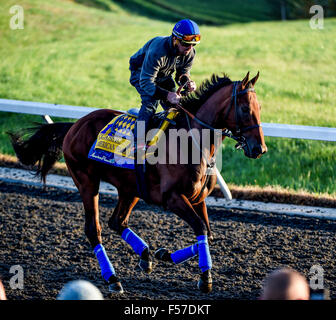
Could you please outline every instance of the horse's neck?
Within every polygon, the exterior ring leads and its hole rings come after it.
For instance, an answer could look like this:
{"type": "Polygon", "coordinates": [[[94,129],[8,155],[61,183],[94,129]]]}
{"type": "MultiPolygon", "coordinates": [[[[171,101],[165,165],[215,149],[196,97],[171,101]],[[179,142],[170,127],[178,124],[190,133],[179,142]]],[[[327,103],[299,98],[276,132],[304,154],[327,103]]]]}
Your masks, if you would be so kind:
{"type": "MultiPolygon", "coordinates": [[[[230,97],[230,87],[226,87],[219,90],[210,97],[199,109],[196,114],[196,118],[214,128],[216,127],[216,122],[220,113],[222,110],[222,106],[224,102],[230,97]]],[[[209,147],[205,147],[205,152],[214,157],[222,140],[222,135],[219,141],[215,141],[215,138],[211,139],[209,147]]],[[[192,120],[191,127],[199,130],[201,139],[202,144],[202,130],[206,129],[199,123],[195,120],[192,120]]],[[[213,131],[212,136],[213,138],[213,131]]]]}
{"type": "MultiPolygon", "coordinates": [[[[227,86],[220,89],[211,96],[199,109],[196,114],[196,117],[200,120],[213,127],[217,126],[216,125],[216,122],[221,111],[222,112],[223,110],[223,106],[224,102],[230,98],[231,86],[227,86]]],[[[196,123],[193,125],[200,128],[202,126],[196,123]]]]}

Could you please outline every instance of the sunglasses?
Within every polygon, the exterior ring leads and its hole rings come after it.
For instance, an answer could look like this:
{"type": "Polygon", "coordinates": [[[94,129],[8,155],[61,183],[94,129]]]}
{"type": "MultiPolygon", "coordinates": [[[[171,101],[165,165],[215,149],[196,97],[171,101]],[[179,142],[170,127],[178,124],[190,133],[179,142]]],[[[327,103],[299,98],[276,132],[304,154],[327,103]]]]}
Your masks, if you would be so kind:
{"type": "Polygon", "coordinates": [[[197,35],[184,35],[181,40],[187,42],[185,43],[190,42],[197,42],[198,44],[199,40],[200,42],[201,36],[200,34],[195,34],[197,35]]]}
{"type": "Polygon", "coordinates": [[[187,47],[194,46],[192,47],[196,46],[196,43],[192,44],[194,43],[187,43],[183,41],[180,41],[180,43],[183,47],[187,47]]]}

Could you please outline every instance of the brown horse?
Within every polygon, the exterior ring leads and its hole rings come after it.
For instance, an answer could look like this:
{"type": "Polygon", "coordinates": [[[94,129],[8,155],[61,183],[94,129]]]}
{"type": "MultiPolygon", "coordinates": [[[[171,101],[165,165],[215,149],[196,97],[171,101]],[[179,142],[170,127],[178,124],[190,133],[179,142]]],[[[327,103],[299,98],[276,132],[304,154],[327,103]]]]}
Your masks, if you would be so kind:
{"type": "MultiPolygon", "coordinates": [[[[67,167],[81,195],[85,212],[85,233],[97,257],[103,276],[112,292],[122,292],[123,288],[109,259],[102,244],[98,204],[100,180],[107,181],[117,188],[119,197],[117,205],[108,223],[109,227],[120,235],[134,250],[140,257],[140,267],[147,273],[152,272],[152,260],[148,245],[132,230],[128,226],[130,214],[141,196],[138,191],[135,170],[116,167],[88,159],[88,153],[98,134],[120,112],[102,109],[91,113],[73,123],[60,123],[40,125],[28,140],[21,140],[22,134],[11,134],[12,143],[19,160],[25,165],[32,165],[38,162],[38,173],[44,181],[48,172],[63,152],[67,167]]],[[[190,135],[187,143],[199,146],[201,162],[195,164],[190,162],[190,154],[186,154],[186,146],[177,149],[177,164],[161,163],[147,165],[146,182],[151,203],[162,206],[175,213],[189,224],[197,237],[197,242],[192,246],[171,253],[163,248],[156,251],[155,256],[159,260],[177,264],[198,255],[201,274],[198,286],[201,291],[208,292],[212,291],[211,262],[208,240],[211,234],[205,199],[215,187],[216,175],[209,175],[208,169],[212,167],[217,147],[215,138],[211,138],[210,145],[202,144],[202,136],[198,142],[190,135]],[[187,163],[182,163],[182,159],[188,159],[187,163]]],[[[260,108],[254,88],[259,73],[250,81],[248,73],[242,81],[232,82],[227,76],[221,77],[215,76],[204,82],[197,91],[182,98],[180,106],[181,111],[169,128],[201,131],[205,129],[222,132],[220,143],[227,136],[236,139],[239,147],[243,149],[246,157],[257,158],[267,151],[260,122],[260,108]]],[[[165,155],[169,158],[169,146],[165,155]]],[[[167,147],[169,145],[169,136],[166,140],[167,147]]]]}

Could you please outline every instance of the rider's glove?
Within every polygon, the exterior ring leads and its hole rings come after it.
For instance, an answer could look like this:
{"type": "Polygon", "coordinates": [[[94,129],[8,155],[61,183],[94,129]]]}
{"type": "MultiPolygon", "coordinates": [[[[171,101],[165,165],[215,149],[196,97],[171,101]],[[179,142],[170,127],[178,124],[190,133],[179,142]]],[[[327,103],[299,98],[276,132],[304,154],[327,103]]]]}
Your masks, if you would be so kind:
{"type": "Polygon", "coordinates": [[[168,101],[172,104],[178,104],[181,98],[181,96],[175,92],[169,92],[167,98],[168,101]]]}

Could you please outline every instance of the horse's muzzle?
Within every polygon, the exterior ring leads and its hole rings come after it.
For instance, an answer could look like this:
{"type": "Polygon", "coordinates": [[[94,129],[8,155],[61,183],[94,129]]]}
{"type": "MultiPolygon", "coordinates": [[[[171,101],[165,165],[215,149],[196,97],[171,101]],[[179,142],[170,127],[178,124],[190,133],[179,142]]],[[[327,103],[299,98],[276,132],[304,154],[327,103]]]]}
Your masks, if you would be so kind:
{"type": "Polygon", "coordinates": [[[266,145],[258,144],[251,146],[247,141],[244,147],[243,148],[245,156],[255,159],[260,158],[263,154],[267,152],[267,147],[266,145]]]}

